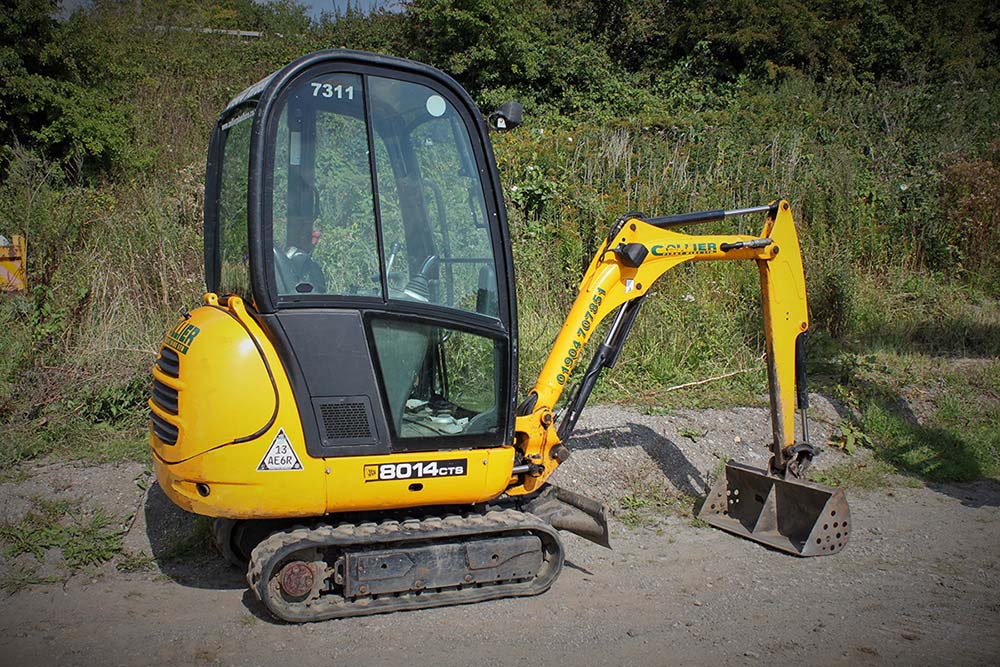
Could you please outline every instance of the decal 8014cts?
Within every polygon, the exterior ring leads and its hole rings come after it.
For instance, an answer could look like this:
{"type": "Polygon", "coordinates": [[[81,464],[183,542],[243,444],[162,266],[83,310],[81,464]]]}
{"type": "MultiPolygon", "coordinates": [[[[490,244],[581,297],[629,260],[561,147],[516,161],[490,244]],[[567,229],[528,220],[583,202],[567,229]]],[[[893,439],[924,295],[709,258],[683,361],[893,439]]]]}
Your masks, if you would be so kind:
{"type": "Polygon", "coordinates": [[[448,460],[438,460],[364,465],[363,474],[365,482],[414,479],[425,478],[463,476],[467,474],[467,459],[452,459],[448,460]]]}

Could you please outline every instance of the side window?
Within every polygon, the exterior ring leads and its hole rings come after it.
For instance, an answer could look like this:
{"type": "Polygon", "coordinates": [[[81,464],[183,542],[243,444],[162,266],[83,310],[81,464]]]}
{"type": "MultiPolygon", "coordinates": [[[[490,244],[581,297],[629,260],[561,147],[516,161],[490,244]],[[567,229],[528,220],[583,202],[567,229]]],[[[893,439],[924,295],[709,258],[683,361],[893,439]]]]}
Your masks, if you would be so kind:
{"type": "Polygon", "coordinates": [[[389,299],[422,301],[497,318],[497,281],[483,189],[473,156],[469,133],[456,109],[436,91],[417,83],[369,76],[373,130],[384,142],[384,149],[376,148],[376,167],[386,265],[392,262],[389,299]]]}
{"type": "Polygon", "coordinates": [[[219,226],[221,265],[219,291],[223,294],[235,294],[247,299],[251,294],[249,274],[247,206],[247,195],[250,136],[252,124],[252,111],[229,122],[224,130],[222,172],[219,188],[218,221],[219,226]]]}
{"type": "Polygon", "coordinates": [[[502,377],[500,344],[491,338],[438,326],[391,320],[375,319],[371,326],[391,420],[396,436],[403,439],[448,436],[498,434],[498,403],[500,388],[497,378],[502,377]]]}
{"type": "Polygon", "coordinates": [[[382,297],[362,80],[359,75],[335,73],[321,75],[300,83],[288,98],[277,125],[272,217],[276,277],[279,295],[327,294],[382,297]]]}
{"type": "Polygon", "coordinates": [[[443,287],[441,302],[445,305],[498,317],[496,277],[482,188],[469,153],[468,136],[456,117],[446,120],[438,119],[431,120],[415,128],[412,134],[412,144],[423,178],[424,195],[429,209],[435,246],[442,249],[441,280],[443,287]]]}

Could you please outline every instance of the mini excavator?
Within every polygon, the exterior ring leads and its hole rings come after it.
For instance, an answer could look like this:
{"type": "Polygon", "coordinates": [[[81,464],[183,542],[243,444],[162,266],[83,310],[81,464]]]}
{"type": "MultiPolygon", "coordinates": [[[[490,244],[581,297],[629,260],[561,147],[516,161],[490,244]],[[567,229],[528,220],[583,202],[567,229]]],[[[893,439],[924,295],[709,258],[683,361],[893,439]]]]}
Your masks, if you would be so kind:
{"type": "Polygon", "coordinates": [[[413,61],[350,50],[328,50],[304,56],[237,95],[220,115],[210,138],[205,193],[204,254],[207,294],[166,336],[152,371],[150,438],[158,484],[172,501],[187,511],[215,518],[214,538],[226,559],[247,569],[249,587],[275,617],[294,623],[538,594],[549,588],[565,561],[560,530],[609,546],[606,506],[547,481],[569,454],[568,441],[601,371],[614,366],[645,298],[661,274],[685,262],[751,260],[761,280],[773,441],[767,470],[730,461],[707,496],[700,517],[716,527],[799,556],[830,555],[845,547],[850,513],[843,492],[810,482],[803,476],[816,451],[809,443],[802,349],[808,321],[800,247],[788,201],[778,199],[764,206],[653,217],[626,213],[612,224],[580,283],[579,292],[531,393],[517,400],[518,343],[513,266],[506,213],[488,130],[509,130],[520,122],[521,106],[509,102],[484,120],[464,88],[444,73],[413,61]],[[763,216],[761,235],[688,235],[675,228],[743,215],[763,216]],[[599,323],[614,313],[606,335],[557,416],[557,404],[599,323]],[[795,438],[795,409],[800,413],[802,438],[795,438]]]}

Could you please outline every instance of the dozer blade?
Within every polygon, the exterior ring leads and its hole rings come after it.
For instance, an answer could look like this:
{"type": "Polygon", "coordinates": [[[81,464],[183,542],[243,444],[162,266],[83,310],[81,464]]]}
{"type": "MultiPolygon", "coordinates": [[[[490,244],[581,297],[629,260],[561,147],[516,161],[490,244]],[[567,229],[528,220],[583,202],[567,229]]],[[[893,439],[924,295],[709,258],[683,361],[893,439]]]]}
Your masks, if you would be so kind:
{"type": "Polygon", "coordinates": [[[546,484],[538,495],[524,505],[523,509],[543,519],[559,530],[564,530],[578,535],[601,546],[610,548],[609,529],[607,519],[608,509],[602,503],[551,484],[546,484]]]}
{"type": "Polygon", "coordinates": [[[826,555],[839,552],[848,543],[850,516],[849,508],[844,491],[807,481],[784,479],[770,475],[765,471],[729,460],[722,474],[713,486],[698,516],[710,525],[789,553],[804,557],[826,555]]]}

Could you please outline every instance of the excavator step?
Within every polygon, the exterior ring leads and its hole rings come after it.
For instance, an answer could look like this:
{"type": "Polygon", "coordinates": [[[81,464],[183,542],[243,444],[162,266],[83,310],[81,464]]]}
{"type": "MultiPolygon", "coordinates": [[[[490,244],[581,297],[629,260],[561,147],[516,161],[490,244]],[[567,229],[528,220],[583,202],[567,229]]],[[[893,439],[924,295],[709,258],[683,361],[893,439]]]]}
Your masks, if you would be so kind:
{"type": "Polygon", "coordinates": [[[851,529],[849,507],[843,491],[805,480],[786,479],[771,475],[765,471],[730,460],[708,495],[698,517],[713,526],[782,551],[803,557],[831,555],[846,547],[851,529]]]}

